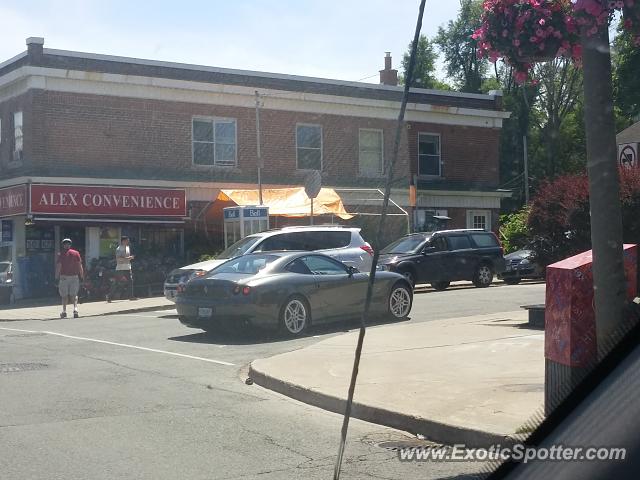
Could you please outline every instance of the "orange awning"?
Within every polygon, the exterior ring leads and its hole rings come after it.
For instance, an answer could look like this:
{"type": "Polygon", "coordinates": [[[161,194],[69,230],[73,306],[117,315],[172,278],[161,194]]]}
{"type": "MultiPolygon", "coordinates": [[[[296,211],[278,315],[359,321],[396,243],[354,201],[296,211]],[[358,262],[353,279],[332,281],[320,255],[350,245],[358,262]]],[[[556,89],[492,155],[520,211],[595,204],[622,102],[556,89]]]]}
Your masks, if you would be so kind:
{"type": "MultiPolygon", "coordinates": [[[[305,217],[310,216],[311,201],[307,196],[303,187],[287,188],[262,189],[263,205],[269,207],[269,214],[288,217],[305,217]]],[[[313,204],[314,216],[332,214],[346,220],[354,217],[346,211],[340,196],[332,189],[323,187],[313,204]]],[[[216,199],[224,201],[231,201],[240,206],[251,206],[259,204],[259,194],[258,189],[242,190],[222,189],[216,199]]]]}

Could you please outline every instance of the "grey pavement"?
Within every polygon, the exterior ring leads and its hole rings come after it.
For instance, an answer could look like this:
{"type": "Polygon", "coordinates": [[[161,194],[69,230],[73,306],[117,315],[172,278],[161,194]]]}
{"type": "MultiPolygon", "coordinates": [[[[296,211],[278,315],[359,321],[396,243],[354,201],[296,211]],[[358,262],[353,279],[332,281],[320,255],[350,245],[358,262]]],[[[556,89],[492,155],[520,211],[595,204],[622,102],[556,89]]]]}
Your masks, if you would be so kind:
{"type": "MultiPolygon", "coordinates": [[[[163,297],[152,297],[133,300],[115,300],[109,303],[105,301],[83,303],[78,306],[79,314],[83,317],[87,317],[139,311],[157,310],[170,308],[174,308],[174,304],[163,297]]],[[[25,306],[18,304],[13,305],[0,309],[0,322],[26,320],[52,320],[59,319],[62,310],[61,305],[57,299],[49,299],[46,305],[40,305],[37,301],[32,305],[25,306]]],[[[67,305],[67,314],[70,318],[73,313],[73,305],[67,305]]]]}
{"type": "MultiPolygon", "coordinates": [[[[0,476],[3,480],[46,479],[151,479],[155,480],[196,479],[331,479],[338,446],[341,416],[278,395],[257,385],[245,385],[248,360],[263,355],[265,351],[282,352],[318,341],[312,337],[291,341],[279,339],[268,340],[210,336],[180,326],[173,311],[113,315],[52,322],[29,321],[0,324],[0,439],[3,453],[0,457],[0,476]]],[[[355,420],[351,425],[342,479],[382,478],[389,479],[457,478],[483,470],[484,464],[456,463],[401,463],[396,452],[378,445],[382,442],[404,442],[416,439],[403,432],[355,420]]]]}
{"type": "MultiPolygon", "coordinates": [[[[173,310],[121,313],[52,321],[24,320],[0,323],[0,439],[4,455],[0,456],[0,479],[105,479],[124,478],[147,479],[331,479],[343,417],[257,386],[244,384],[251,361],[305,348],[327,339],[342,337],[344,325],[313,329],[307,337],[293,340],[259,333],[233,334],[208,334],[180,325],[173,310]]],[[[358,420],[351,421],[342,478],[382,478],[387,479],[466,478],[489,467],[483,463],[399,462],[397,452],[384,447],[384,442],[429,445],[405,432],[358,420]]],[[[477,311],[475,296],[480,290],[464,289],[416,295],[416,307],[411,321],[402,325],[421,324],[456,311],[468,315],[477,311]]],[[[545,290],[539,285],[522,285],[515,287],[493,287],[482,291],[484,313],[514,310],[506,297],[522,296],[523,303],[536,303],[545,290]]],[[[381,325],[370,329],[368,335],[387,326],[381,325]]],[[[514,383],[527,381],[519,376],[514,383]]]]}
{"type": "MultiPolygon", "coordinates": [[[[544,392],[544,331],[528,328],[526,311],[516,311],[419,323],[403,323],[370,329],[366,335],[354,401],[354,416],[420,434],[436,441],[480,446],[517,437],[516,433],[543,410],[544,392]]],[[[252,362],[250,375],[256,382],[297,399],[337,412],[344,411],[351,373],[358,331],[330,338],[304,348],[252,362]]]]}

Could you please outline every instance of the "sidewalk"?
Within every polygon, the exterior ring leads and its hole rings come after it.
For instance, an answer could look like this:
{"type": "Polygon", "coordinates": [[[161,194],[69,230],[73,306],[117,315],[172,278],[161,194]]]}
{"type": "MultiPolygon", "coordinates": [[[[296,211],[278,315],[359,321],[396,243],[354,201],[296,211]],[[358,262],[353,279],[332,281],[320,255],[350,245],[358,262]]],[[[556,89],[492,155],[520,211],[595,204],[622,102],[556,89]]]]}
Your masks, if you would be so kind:
{"type": "MultiPolygon", "coordinates": [[[[504,442],[516,437],[531,419],[542,414],[544,398],[544,331],[528,328],[526,311],[518,311],[499,314],[433,321],[415,324],[397,324],[368,329],[365,338],[353,408],[354,417],[423,435],[432,440],[452,444],[484,445],[504,442]]],[[[310,404],[342,414],[345,406],[358,332],[352,331],[299,350],[252,362],[249,375],[258,384],[310,404]]]]}
{"type": "MultiPolygon", "coordinates": [[[[106,315],[121,313],[128,313],[144,311],[164,310],[173,309],[175,304],[162,297],[153,297],[134,300],[115,300],[110,303],[104,301],[83,303],[79,305],[79,312],[82,317],[88,317],[106,315]]],[[[51,299],[47,305],[38,305],[38,303],[28,306],[22,306],[19,304],[8,306],[4,306],[0,311],[0,322],[28,320],[49,320],[58,319],[61,311],[61,305],[58,303],[59,299],[51,299]]],[[[67,306],[67,313],[71,318],[73,314],[73,305],[67,306]]]]}

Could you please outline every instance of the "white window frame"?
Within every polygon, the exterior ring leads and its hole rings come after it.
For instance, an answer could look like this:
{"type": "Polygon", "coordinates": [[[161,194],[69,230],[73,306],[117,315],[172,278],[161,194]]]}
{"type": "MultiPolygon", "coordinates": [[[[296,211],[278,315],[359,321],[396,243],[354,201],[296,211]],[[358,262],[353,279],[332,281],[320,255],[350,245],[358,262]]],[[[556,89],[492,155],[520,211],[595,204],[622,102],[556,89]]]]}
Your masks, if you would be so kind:
{"type": "Polygon", "coordinates": [[[421,178],[441,178],[443,171],[443,162],[442,158],[443,154],[442,149],[442,141],[440,133],[426,132],[418,132],[417,139],[417,167],[416,171],[418,176],[421,178]],[[439,138],[438,139],[439,153],[439,162],[438,160],[439,171],[438,175],[422,174],[420,172],[420,135],[427,135],[439,138]]]}
{"type": "Polygon", "coordinates": [[[320,167],[319,171],[323,171],[323,158],[324,154],[323,147],[324,142],[323,139],[323,126],[319,124],[301,123],[296,123],[296,126],[294,134],[295,135],[296,155],[296,166],[297,170],[308,171],[312,171],[317,169],[301,168],[299,166],[299,148],[307,149],[311,150],[311,148],[305,147],[298,147],[298,127],[315,127],[320,128],[320,167]]]}
{"type": "Polygon", "coordinates": [[[238,157],[238,142],[237,138],[238,134],[237,118],[225,117],[215,117],[193,116],[191,120],[191,136],[192,158],[192,165],[199,168],[211,168],[215,167],[220,168],[233,168],[237,167],[238,157]],[[216,159],[215,148],[216,143],[215,134],[215,123],[229,123],[234,122],[234,140],[235,152],[233,164],[218,164],[216,159]],[[212,165],[195,163],[195,151],[194,144],[197,143],[212,143],[214,152],[214,161],[212,165]],[[213,142],[196,141],[194,138],[194,121],[208,122],[212,123],[213,131],[213,142]]]}
{"type": "Polygon", "coordinates": [[[476,228],[481,228],[474,225],[474,216],[484,216],[486,220],[485,231],[491,231],[492,223],[492,219],[491,210],[467,210],[467,228],[471,229],[476,228]]]}
{"type": "Polygon", "coordinates": [[[384,129],[364,128],[360,128],[358,134],[358,167],[359,175],[369,177],[379,177],[383,176],[384,172],[384,129]],[[380,163],[378,172],[367,172],[362,170],[361,165],[361,156],[363,152],[361,141],[361,136],[362,132],[375,132],[380,134],[380,138],[381,140],[380,144],[381,148],[380,153],[380,163]]]}

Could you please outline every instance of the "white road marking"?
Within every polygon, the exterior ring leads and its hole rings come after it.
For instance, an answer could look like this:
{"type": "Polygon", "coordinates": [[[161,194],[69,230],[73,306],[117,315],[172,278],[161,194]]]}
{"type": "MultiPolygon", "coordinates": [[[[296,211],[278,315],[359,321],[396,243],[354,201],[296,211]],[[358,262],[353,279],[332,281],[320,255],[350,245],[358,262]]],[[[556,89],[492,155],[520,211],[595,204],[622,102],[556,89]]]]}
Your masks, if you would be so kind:
{"type": "Polygon", "coordinates": [[[12,331],[28,333],[43,333],[55,336],[58,336],[71,339],[87,341],[135,349],[157,353],[165,354],[179,357],[192,359],[212,363],[229,366],[235,366],[235,364],[223,361],[173,352],[126,344],[90,338],[74,336],[50,331],[40,331],[16,329],[0,327],[0,330],[12,331]]]}

